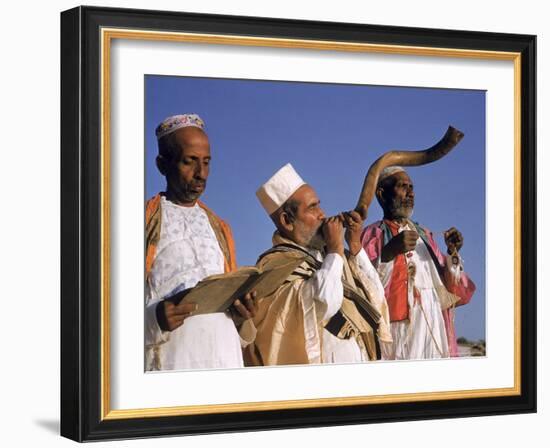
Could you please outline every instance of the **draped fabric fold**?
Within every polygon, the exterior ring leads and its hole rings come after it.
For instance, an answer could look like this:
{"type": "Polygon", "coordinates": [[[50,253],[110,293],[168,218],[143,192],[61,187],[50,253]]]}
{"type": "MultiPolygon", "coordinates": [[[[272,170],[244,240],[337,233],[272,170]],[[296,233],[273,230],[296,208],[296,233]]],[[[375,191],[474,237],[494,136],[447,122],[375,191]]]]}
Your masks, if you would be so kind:
{"type": "MultiPolygon", "coordinates": [[[[256,341],[245,356],[245,365],[256,365],[308,364],[333,361],[341,358],[328,352],[323,342],[329,340],[332,347],[345,346],[344,352],[356,352],[356,362],[380,358],[379,335],[383,334],[383,342],[391,345],[391,334],[389,328],[389,317],[381,284],[378,289],[383,293],[376,298],[370,297],[368,292],[378,290],[369,284],[371,280],[366,273],[361,278],[353,273],[361,269],[352,257],[342,259],[339,255],[329,254],[325,257],[307,250],[284,238],[276,232],[273,238],[273,248],[261,255],[257,264],[260,268],[278,258],[283,261],[291,253],[298,251],[307,255],[305,260],[280,288],[268,296],[257,299],[259,310],[254,320],[257,330],[256,341]],[[315,291],[311,287],[326,270],[330,272],[321,288],[331,289],[330,293],[315,291]],[[363,309],[357,306],[357,300],[365,300],[372,309],[370,314],[376,318],[370,320],[363,309]],[[328,337],[327,332],[336,338],[328,337]]],[[[364,255],[367,264],[371,266],[374,279],[379,282],[378,277],[368,258],[364,255]]]]}

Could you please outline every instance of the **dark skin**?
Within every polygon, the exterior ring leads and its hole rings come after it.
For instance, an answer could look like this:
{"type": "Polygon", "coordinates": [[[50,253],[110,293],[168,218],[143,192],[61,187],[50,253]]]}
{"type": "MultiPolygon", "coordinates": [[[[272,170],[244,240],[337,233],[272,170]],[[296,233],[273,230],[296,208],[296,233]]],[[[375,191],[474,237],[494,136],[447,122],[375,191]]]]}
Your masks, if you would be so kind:
{"type": "Polygon", "coordinates": [[[294,221],[284,211],[275,214],[274,221],[283,236],[304,247],[308,247],[310,239],[321,230],[327,253],[336,253],[344,257],[344,236],[353,255],[357,254],[361,249],[360,237],[363,221],[358,213],[353,211],[343,213],[337,216],[327,218],[320,205],[320,201],[314,189],[308,185],[302,185],[289,199],[297,202],[298,208],[294,221]],[[344,226],[347,230],[344,235],[344,226]]]}
{"type": "Polygon", "coordinates": [[[444,232],[444,236],[445,242],[447,246],[447,251],[449,255],[453,255],[458,253],[458,251],[462,248],[464,240],[462,235],[455,227],[451,227],[451,228],[444,232]]]}
{"type": "MultiPolygon", "coordinates": [[[[388,177],[377,190],[376,195],[384,211],[384,219],[391,220],[403,225],[407,221],[406,210],[414,208],[414,186],[409,176],[404,172],[398,172],[388,177]]],[[[392,238],[382,249],[381,259],[383,263],[391,261],[398,255],[414,250],[419,236],[417,232],[413,230],[405,230],[392,238]]],[[[444,237],[447,248],[447,252],[451,255],[456,254],[463,247],[463,235],[455,228],[453,227],[444,232],[444,237]]]]}
{"type": "MultiPolygon", "coordinates": [[[[166,198],[175,204],[186,207],[193,207],[205,190],[210,168],[211,157],[209,141],[207,135],[198,127],[185,127],[174,132],[173,141],[177,148],[176,154],[172,156],[160,154],[157,156],[156,163],[159,170],[166,179],[166,198]]],[[[193,314],[197,307],[194,303],[181,303],[181,295],[177,294],[160,302],[157,306],[157,314],[159,325],[163,331],[172,331],[181,326],[186,318],[193,314]]],[[[255,291],[247,294],[242,298],[235,300],[230,310],[235,323],[238,328],[245,320],[253,318],[257,309],[255,302],[256,297],[255,291]]]]}
{"type": "Polygon", "coordinates": [[[347,212],[342,212],[340,215],[342,221],[345,228],[345,238],[348,245],[349,250],[352,255],[357,255],[362,248],[361,239],[361,235],[362,233],[364,220],[358,212],[354,211],[349,211],[347,212]]]}
{"type": "Polygon", "coordinates": [[[156,159],[157,168],[166,179],[167,184],[166,191],[166,198],[175,204],[187,207],[193,207],[205,189],[210,168],[211,156],[208,138],[201,129],[194,127],[186,127],[173,132],[173,141],[178,150],[171,156],[159,154],[156,159]]]}
{"type": "MultiPolygon", "coordinates": [[[[160,328],[164,331],[172,331],[181,326],[186,318],[192,315],[197,308],[196,303],[185,303],[180,300],[181,294],[176,295],[168,298],[159,303],[157,313],[165,313],[158,316],[159,324],[160,328]]],[[[253,318],[257,309],[256,300],[256,292],[247,293],[242,299],[235,300],[232,306],[229,310],[235,325],[239,328],[245,320],[253,318]]]]}

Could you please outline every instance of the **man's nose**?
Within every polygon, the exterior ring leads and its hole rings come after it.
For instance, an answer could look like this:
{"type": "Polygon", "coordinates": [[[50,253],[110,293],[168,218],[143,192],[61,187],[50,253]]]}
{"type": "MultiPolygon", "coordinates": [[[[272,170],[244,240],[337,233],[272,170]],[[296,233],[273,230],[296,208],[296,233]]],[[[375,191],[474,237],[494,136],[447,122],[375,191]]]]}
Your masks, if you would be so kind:
{"type": "Polygon", "coordinates": [[[324,210],[321,209],[319,213],[318,219],[320,220],[324,220],[326,217],[324,210]]]}
{"type": "Polygon", "coordinates": [[[201,164],[199,164],[196,168],[194,178],[200,180],[206,180],[206,179],[208,175],[208,169],[207,165],[201,164]]]}
{"type": "Polygon", "coordinates": [[[407,195],[410,197],[414,198],[415,194],[413,189],[411,188],[409,188],[407,192],[407,195]]]}

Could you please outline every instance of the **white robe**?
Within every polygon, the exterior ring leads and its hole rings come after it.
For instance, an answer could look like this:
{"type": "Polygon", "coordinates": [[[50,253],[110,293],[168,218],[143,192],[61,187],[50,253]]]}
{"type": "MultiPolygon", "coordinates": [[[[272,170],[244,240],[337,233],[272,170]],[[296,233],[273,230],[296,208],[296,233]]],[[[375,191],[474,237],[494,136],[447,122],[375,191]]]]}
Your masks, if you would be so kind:
{"type": "MultiPolygon", "coordinates": [[[[435,286],[442,284],[436,267],[423,240],[419,237],[414,251],[410,252],[412,256],[406,258],[407,263],[415,263],[416,271],[414,284],[420,293],[420,303],[415,303],[412,287],[409,283],[408,301],[409,305],[409,319],[391,323],[391,331],[393,339],[393,352],[385,359],[418,359],[441,358],[449,357],[449,351],[446,331],[439,298],[435,286]]],[[[382,279],[383,286],[387,285],[391,278],[393,267],[393,261],[386,263],[380,263],[378,270],[382,279]]],[[[412,229],[407,225],[400,227],[399,232],[412,229]]]]}
{"type": "Polygon", "coordinates": [[[193,287],[201,280],[207,276],[224,272],[223,256],[214,232],[204,210],[197,205],[190,207],[179,206],[161,197],[161,230],[155,258],[146,287],[145,307],[145,370],[168,370],[243,367],[243,362],[240,337],[231,318],[225,312],[187,317],[181,326],[171,332],[161,331],[156,318],[156,307],[159,301],[185,289],[193,287]]]}
{"type": "MultiPolygon", "coordinates": [[[[342,275],[344,262],[341,256],[337,254],[329,254],[323,259],[317,252],[316,258],[323,263],[321,268],[309,279],[304,284],[301,296],[304,309],[304,324],[306,340],[306,349],[310,363],[353,363],[369,361],[361,350],[355,338],[345,339],[338,338],[323,328],[320,337],[317,333],[318,323],[329,319],[336,314],[342,305],[343,295],[342,275]]],[[[377,272],[365,252],[361,250],[350,262],[356,263],[357,270],[363,274],[371,286],[376,297],[384,301],[384,291],[377,272]]],[[[389,349],[388,344],[381,342],[381,348],[384,353],[389,349]]]]}

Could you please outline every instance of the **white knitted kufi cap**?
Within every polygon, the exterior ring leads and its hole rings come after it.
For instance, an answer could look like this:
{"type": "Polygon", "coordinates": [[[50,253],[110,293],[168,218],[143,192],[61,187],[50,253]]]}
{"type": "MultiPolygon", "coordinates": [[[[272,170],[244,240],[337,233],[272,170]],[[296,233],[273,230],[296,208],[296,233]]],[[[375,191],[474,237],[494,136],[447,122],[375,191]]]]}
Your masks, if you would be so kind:
{"type": "Polygon", "coordinates": [[[378,184],[379,184],[386,178],[395,174],[399,172],[406,172],[405,169],[399,166],[391,166],[384,168],[381,172],[378,179],[378,184]]]}
{"type": "Polygon", "coordinates": [[[160,123],[157,127],[155,131],[157,139],[159,140],[163,137],[172,133],[179,129],[186,127],[196,127],[204,130],[205,124],[203,120],[196,114],[183,114],[181,115],[176,115],[168,117],[160,123]]]}
{"type": "Polygon", "coordinates": [[[288,163],[280,169],[264,184],[255,192],[260,202],[268,214],[270,215],[286,202],[301,186],[306,184],[303,179],[299,176],[290,163],[288,163]]]}

